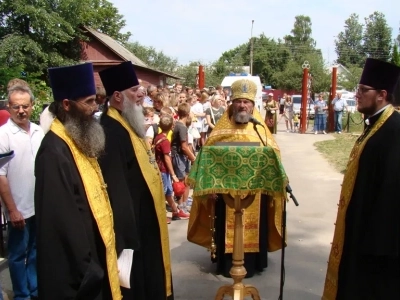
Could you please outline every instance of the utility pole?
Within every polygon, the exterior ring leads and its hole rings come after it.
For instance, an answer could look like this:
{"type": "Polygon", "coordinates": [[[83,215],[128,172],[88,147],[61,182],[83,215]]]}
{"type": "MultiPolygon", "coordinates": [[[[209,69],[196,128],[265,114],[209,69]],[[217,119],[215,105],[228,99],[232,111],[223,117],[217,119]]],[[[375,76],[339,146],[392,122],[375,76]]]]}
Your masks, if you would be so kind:
{"type": "Polygon", "coordinates": [[[253,28],[254,20],[252,20],[251,32],[250,47],[250,75],[253,75],[253,36],[252,38],[253,28]]]}

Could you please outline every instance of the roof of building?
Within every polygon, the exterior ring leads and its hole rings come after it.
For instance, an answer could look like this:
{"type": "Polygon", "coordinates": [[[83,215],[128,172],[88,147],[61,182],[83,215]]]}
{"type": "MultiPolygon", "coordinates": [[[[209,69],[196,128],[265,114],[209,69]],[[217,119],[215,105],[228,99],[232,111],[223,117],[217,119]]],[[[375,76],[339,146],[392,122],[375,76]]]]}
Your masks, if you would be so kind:
{"type": "Polygon", "coordinates": [[[83,28],[90,33],[99,41],[121,58],[125,61],[131,61],[133,65],[139,67],[151,70],[165,75],[172,78],[179,79],[181,78],[177,76],[163,71],[161,71],[156,69],[148,66],[148,65],[137,57],[131,52],[118,42],[111,37],[107,35],[89,27],[85,26],[83,28]]]}

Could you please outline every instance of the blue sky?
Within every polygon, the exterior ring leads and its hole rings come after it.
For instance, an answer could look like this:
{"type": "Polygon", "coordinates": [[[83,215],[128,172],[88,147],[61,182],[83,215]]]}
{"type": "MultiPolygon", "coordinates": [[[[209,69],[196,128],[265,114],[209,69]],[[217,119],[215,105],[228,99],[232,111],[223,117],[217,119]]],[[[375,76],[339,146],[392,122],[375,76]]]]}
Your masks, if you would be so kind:
{"type": "Polygon", "coordinates": [[[293,26],[296,15],[309,15],[312,22],[313,37],[317,43],[317,47],[321,49],[327,62],[333,62],[336,57],[334,41],[336,35],[344,29],[344,21],[353,13],[357,13],[360,18],[360,22],[364,24],[364,18],[376,11],[384,13],[388,24],[392,29],[393,38],[398,35],[400,23],[400,1],[388,0],[266,0],[201,0],[144,0],[140,1],[110,0],[125,18],[127,24],[123,31],[128,31],[132,33],[131,41],[137,41],[144,46],[152,46],[170,56],[178,59],[180,64],[186,64],[191,61],[211,62],[219,58],[224,51],[229,50],[247,41],[251,34],[251,21],[254,20],[253,37],[263,33],[268,37],[277,39],[289,34],[293,26]]]}

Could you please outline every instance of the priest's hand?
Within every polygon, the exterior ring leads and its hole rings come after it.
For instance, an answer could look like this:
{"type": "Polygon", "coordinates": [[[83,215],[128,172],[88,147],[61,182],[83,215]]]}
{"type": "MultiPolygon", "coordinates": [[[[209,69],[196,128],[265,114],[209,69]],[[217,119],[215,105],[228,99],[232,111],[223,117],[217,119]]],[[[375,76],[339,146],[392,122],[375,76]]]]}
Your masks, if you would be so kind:
{"type": "Polygon", "coordinates": [[[25,226],[25,220],[20,211],[16,210],[12,211],[9,211],[10,223],[11,221],[12,226],[18,229],[23,229],[25,226]]]}

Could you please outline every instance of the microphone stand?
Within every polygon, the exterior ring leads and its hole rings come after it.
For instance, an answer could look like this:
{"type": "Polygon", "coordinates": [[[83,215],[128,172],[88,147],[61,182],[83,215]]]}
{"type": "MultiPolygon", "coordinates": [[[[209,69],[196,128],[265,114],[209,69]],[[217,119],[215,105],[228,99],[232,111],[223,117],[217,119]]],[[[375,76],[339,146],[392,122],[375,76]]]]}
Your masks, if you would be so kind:
{"type": "MultiPolygon", "coordinates": [[[[283,289],[285,281],[285,264],[284,266],[285,258],[285,251],[286,229],[286,200],[284,200],[283,208],[282,213],[282,224],[281,228],[282,232],[281,247],[282,245],[281,252],[281,262],[280,283],[280,291],[279,300],[283,300],[283,289]]],[[[297,200],[292,191],[292,189],[288,183],[285,189],[296,206],[300,206],[297,200]]],[[[253,127],[260,139],[263,145],[266,146],[256,126],[257,124],[253,122],[253,127]]],[[[263,126],[264,129],[266,133],[266,130],[264,126],[263,126]]]]}

